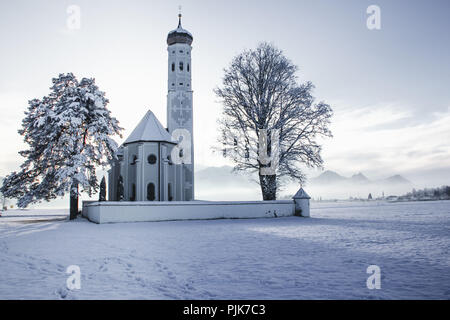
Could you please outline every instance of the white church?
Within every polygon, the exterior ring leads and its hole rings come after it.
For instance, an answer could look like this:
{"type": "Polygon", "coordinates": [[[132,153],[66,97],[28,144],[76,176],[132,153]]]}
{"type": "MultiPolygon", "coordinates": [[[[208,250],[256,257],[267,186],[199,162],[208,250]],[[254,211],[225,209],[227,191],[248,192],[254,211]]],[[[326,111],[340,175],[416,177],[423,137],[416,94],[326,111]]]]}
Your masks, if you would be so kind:
{"type": "Polygon", "coordinates": [[[108,173],[108,201],[83,201],[82,215],[90,221],[98,223],[135,222],[202,219],[243,218],[264,218],[290,216],[295,215],[309,217],[309,197],[301,187],[292,200],[256,201],[206,201],[196,200],[194,194],[194,159],[193,136],[193,94],[191,80],[191,54],[193,38],[189,32],[182,28],[180,13],[178,27],[167,35],[168,65],[167,128],[165,128],[150,110],[145,115],[119,149],[108,173]]]}
{"type": "Polygon", "coordinates": [[[193,136],[193,94],[191,82],[191,54],[193,38],[189,32],[181,27],[181,14],[179,14],[179,23],[177,29],[170,32],[167,37],[168,63],[167,126],[165,129],[160,122],[150,110],[145,115],[134,130],[121,146],[117,154],[118,159],[113,164],[108,173],[109,177],[109,201],[189,201],[194,199],[194,159],[193,136]],[[177,159],[172,159],[175,150],[177,159]],[[180,139],[184,142],[177,146],[180,139]]]}

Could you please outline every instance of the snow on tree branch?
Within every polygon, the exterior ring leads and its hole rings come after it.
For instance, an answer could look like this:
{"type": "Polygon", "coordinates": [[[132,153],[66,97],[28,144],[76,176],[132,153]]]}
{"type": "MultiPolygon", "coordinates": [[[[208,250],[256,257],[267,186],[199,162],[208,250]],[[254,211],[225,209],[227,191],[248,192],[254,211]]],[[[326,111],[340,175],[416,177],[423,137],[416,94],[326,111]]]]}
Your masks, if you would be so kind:
{"type": "Polygon", "coordinates": [[[70,191],[73,185],[80,185],[83,191],[91,195],[99,190],[96,175],[96,166],[106,166],[113,158],[118,146],[111,136],[120,134],[122,128],[107,108],[108,100],[92,79],[84,78],[79,82],[72,73],[60,75],[52,80],[51,94],[40,99],[30,100],[28,108],[22,121],[22,128],[18,131],[30,148],[19,152],[25,159],[19,172],[14,172],[6,177],[1,191],[9,198],[17,198],[19,207],[25,207],[32,203],[53,199],[70,191]]]}

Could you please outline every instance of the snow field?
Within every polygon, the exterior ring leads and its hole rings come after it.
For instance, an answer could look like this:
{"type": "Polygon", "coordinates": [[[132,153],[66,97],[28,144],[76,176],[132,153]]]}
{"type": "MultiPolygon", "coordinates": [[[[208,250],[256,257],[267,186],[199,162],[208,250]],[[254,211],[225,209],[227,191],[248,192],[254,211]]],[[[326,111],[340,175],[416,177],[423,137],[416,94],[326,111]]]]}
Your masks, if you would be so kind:
{"type": "Polygon", "coordinates": [[[450,201],[408,203],[312,203],[311,218],[294,217],[262,219],[152,222],[97,225],[81,219],[71,222],[62,219],[67,212],[47,212],[48,217],[42,217],[42,212],[27,212],[28,217],[37,214],[38,218],[17,218],[12,210],[0,219],[0,299],[450,299],[450,201]],[[81,289],[71,291],[66,288],[66,268],[71,265],[78,265],[81,270],[81,289]],[[366,287],[367,267],[374,264],[381,268],[381,290],[370,290],[366,287]]]}

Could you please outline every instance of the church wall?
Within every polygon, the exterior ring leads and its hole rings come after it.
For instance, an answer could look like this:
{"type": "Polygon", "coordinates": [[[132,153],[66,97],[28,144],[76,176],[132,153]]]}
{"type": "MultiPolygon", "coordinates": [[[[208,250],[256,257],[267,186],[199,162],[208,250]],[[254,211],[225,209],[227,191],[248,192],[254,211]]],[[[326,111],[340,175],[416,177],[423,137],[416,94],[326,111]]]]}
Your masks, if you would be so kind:
{"type": "Polygon", "coordinates": [[[123,158],[121,162],[120,171],[120,175],[122,176],[123,180],[123,188],[124,186],[123,194],[123,198],[124,200],[128,200],[129,191],[128,184],[128,165],[129,167],[128,157],[129,153],[128,152],[128,148],[127,146],[123,148],[123,158]]]}
{"type": "Polygon", "coordinates": [[[136,174],[138,162],[138,144],[131,144],[126,146],[128,153],[128,157],[123,159],[127,162],[127,181],[125,187],[128,192],[127,197],[124,199],[131,201],[137,201],[137,176],[136,174]]]}
{"type": "MultiPolygon", "coordinates": [[[[166,185],[167,193],[167,201],[176,201],[181,200],[176,198],[176,189],[175,174],[175,170],[176,166],[173,164],[171,160],[167,162],[167,175],[166,173],[167,179],[167,187],[166,185]],[[169,188],[169,183],[170,185],[170,191],[169,188]]],[[[170,157],[172,151],[174,146],[172,145],[168,145],[167,151],[167,155],[170,157]]]]}
{"type": "Polygon", "coordinates": [[[183,190],[184,182],[182,178],[182,175],[183,169],[181,164],[174,165],[175,167],[175,178],[176,196],[176,200],[178,201],[182,201],[184,200],[183,195],[183,190]]]}
{"type": "Polygon", "coordinates": [[[215,202],[211,201],[155,202],[146,201],[140,202],[83,202],[83,214],[91,221],[98,223],[129,222],[152,221],[183,220],[208,219],[233,218],[265,218],[291,216],[295,215],[295,202],[292,200],[278,200],[276,201],[219,201],[215,202]]]}
{"type": "Polygon", "coordinates": [[[172,163],[169,159],[172,149],[175,145],[162,142],[140,142],[126,145],[123,149],[123,156],[122,161],[114,161],[108,173],[108,201],[118,201],[117,196],[117,186],[120,174],[122,175],[124,186],[124,201],[132,201],[133,184],[135,184],[135,201],[152,201],[147,198],[148,191],[147,188],[149,183],[153,183],[155,187],[155,201],[169,201],[169,183],[170,187],[171,201],[182,200],[181,185],[178,188],[177,183],[182,183],[181,171],[178,172],[179,176],[177,180],[176,175],[176,169],[178,166],[172,163]],[[153,164],[149,163],[149,157],[153,155],[156,159],[156,163],[153,164]],[[158,170],[161,170],[161,176],[158,170]]]}
{"type": "Polygon", "coordinates": [[[136,166],[136,186],[137,192],[136,201],[142,201],[144,200],[143,187],[144,182],[143,179],[143,174],[145,171],[145,161],[143,149],[143,143],[138,143],[137,146],[138,162],[136,166]]]}
{"type": "Polygon", "coordinates": [[[160,176],[160,184],[159,188],[160,194],[160,201],[166,201],[168,200],[167,191],[167,171],[168,167],[167,162],[167,147],[164,143],[160,143],[160,156],[161,158],[159,162],[161,175],[160,176]]]}

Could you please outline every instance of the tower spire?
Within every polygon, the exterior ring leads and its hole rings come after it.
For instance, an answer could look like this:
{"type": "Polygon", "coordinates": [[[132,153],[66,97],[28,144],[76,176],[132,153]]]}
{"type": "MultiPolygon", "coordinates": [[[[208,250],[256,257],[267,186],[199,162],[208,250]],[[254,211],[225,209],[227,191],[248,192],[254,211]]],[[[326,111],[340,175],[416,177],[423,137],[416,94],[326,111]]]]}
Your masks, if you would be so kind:
{"type": "Polygon", "coordinates": [[[179,22],[178,26],[180,29],[181,25],[181,20],[182,16],[181,9],[182,8],[180,4],[179,8],[179,12],[178,16],[179,18],[179,22]]]}

